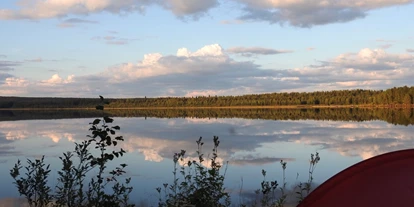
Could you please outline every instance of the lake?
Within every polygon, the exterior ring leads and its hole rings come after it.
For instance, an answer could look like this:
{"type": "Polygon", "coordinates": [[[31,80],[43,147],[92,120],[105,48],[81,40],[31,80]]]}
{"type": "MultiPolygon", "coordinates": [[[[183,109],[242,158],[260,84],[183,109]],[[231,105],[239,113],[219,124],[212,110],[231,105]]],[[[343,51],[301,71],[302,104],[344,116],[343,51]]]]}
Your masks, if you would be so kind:
{"type": "MultiPolygon", "coordinates": [[[[143,202],[154,205],[157,200],[156,187],[161,187],[163,183],[172,183],[173,154],[183,149],[187,151],[187,156],[195,158],[196,142],[201,135],[205,143],[204,148],[205,155],[211,152],[213,136],[220,136],[219,161],[228,162],[225,184],[236,197],[242,188],[242,198],[247,199],[254,194],[254,190],[260,188],[262,168],[267,171],[267,180],[275,179],[281,182],[282,176],[280,160],[287,161],[286,177],[289,186],[299,181],[307,181],[310,153],[319,152],[321,159],[314,172],[314,183],[321,183],[342,170],[362,160],[391,151],[412,148],[414,144],[414,118],[412,109],[389,109],[327,108],[325,109],[254,109],[186,110],[182,109],[172,110],[145,110],[133,111],[109,110],[104,112],[114,117],[115,123],[121,127],[119,134],[124,136],[125,141],[119,145],[129,152],[110,167],[114,167],[122,162],[127,163],[127,177],[132,177],[133,193],[133,202],[143,202]]],[[[50,185],[56,184],[56,172],[61,167],[58,157],[64,152],[74,150],[74,142],[81,142],[89,132],[89,123],[101,114],[95,111],[77,111],[62,110],[58,111],[0,111],[0,191],[1,205],[19,196],[8,172],[20,158],[25,165],[26,158],[38,158],[45,154],[47,164],[51,163],[53,169],[50,185]]],[[[237,204],[238,198],[232,201],[237,204]]]]}

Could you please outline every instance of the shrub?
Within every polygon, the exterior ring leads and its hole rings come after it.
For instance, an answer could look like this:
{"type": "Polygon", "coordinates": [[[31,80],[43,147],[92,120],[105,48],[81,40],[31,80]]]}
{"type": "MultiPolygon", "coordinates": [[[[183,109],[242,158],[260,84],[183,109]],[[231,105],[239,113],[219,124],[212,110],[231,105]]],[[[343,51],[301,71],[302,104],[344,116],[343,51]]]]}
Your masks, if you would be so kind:
{"type": "Polygon", "coordinates": [[[214,136],[213,140],[214,144],[212,151],[212,156],[208,167],[205,166],[205,159],[202,150],[203,143],[201,136],[197,142],[197,152],[198,160],[189,160],[185,163],[185,151],[181,149],[181,152],[175,154],[173,159],[174,163],[174,168],[173,173],[174,179],[172,184],[164,183],[163,188],[159,187],[156,189],[159,195],[159,200],[158,207],[165,207],[188,206],[212,206],[219,207],[230,206],[230,196],[224,186],[224,181],[226,172],[226,168],[223,174],[219,174],[222,166],[217,160],[218,156],[218,147],[220,142],[218,137],[214,136]],[[177,173],[179,162],[180,160],[183,164],[179,167],[182,180],[179,184],[179,178],[177,178],[177,173]],[[164,193],[164,200],[162,194],[162,193],[164,193]]]}
{"type": "MultiPolygon", "coordinates": [[[[41,159],[27,160],[28,166],[25,166],[26,173],[21,175],[22,164],[19,159],[10,173],[21,196],[26,197],[29,206],[34,207],[55,206],[80,207],[121,206],[130,207],[135,205],[129,204],[129,195],[133,189],[129,184],[131,179],[127,178],[124,183],[119,183],[117,179],[125,173],[126,164],[121,164],[113,170],[108,172],[109,176],[105,178],[107,165],[111,161],[122,156],[126,152],[122,149],[115,151],[115,147],[120,141],[124,141],[123,136],[116,136],[117,131],[119,131],[120,127],[112,124],[114,120],[106,115],[89,123],[91,134],[86,136],[90,138],[80,143],[75,143],[75,151],[63,153],[63,157],[59,157],[62,163],[62,167],[58,174],[58,183],[54,193],[48,185],[48,177],[51,171],[50,166],[44,163],[44,155],[41,159]],[[112,188],[111,192],[106,192],[108,187],[112,188]],[[89,182],[84,181],[90,176],[89,182]],[[95,150],[90,150],[93,145],[95,150]]],[[[98,110],[104,110],[104,104],[110,104],[100,95],[100,104],[95,108],[98,110]]]]}

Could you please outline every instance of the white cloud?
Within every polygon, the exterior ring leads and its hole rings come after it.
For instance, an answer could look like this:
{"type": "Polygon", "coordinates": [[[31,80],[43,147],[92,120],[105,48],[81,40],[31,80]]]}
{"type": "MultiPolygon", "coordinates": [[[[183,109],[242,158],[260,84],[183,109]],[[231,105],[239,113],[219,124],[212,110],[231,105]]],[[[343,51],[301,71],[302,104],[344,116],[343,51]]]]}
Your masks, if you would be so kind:
{"type": "Polygon", "coordinates": [[[387,7],[408,4],[414,2],[411,0],[361,0],[357,1],[343,0],[233,0],[245,4],[245,14],[240,17],[241,20],[264,21],[271,23],[277,23],[281,24],[288,23],[294,26],[303,27],[310,27],[315,25],[319,25],[342,22],[347,22],[367,16],[367,12],[371,10],[387,7]]]}
{"type": "Polygon", "coordinates": [[[0,93],[4,95],[14,95],[25,94],[27,91],[27,87],[28,89],[29,82],[23,78],[9,77],[8,78],[7,77],[2,85],[0,85],[0,93]]]}
{"type": "Polygon", "coordinates": [[[112,0],[63,0],[59,1],[53,0],[34,0],[36,1],[28,0],[23,0],[15,5],[19,8],[16,10],[10,10],[6,9],[0,10],[0,19],[39,19],[61,17],[65,17],[72,14],[77,15],[87,15],[91,13],[97,13],[105,11],[112,13],[116,13],[137,11],[141,11],[144,5],[148,4],[149,2],[145,0],[139,0],[135,1],[131,0],[124,1],[112,0]]]}
{"type": "Polygon", "coordinates": [[[5,86],[12,87],[23,87],[28,85],[28,81],[22,78],[18,78],[10,77],[11,78],[6,78],[6,80],[4,84],[5,86]]]}
{"type": "Polygon", "coordinates": [[[381,49],[373,49],[365,48],[356,53],[350,53],[342,54],[328,61],[321,61],[321,64],[287,70],[286,76],[288,74],[299,77],[302,83],[310,83],[309,87],[303,87],[301,91],[314,90],[330,90],[356,88],[367,88],[372,89],[385,88],[390,87],[387,85],[401,85],[410,84],[410,78],[414,78],[414,73],[411,69],[414,62],[414,56],[409,54],[390,54],[381,49]]]}
{"type": "Polygon", "coordinates": [[[55,73],[51,78],[41,81],[37,81],[24,78],[15,77],[9,74],[0,74],[0,93],[8,95],[29,96],[59,96],[92,97],[99,94],[111,97],[128,97],[181,96],[236,95],[271,92],[333,90],[362,88],[367,89],[383,89],[396,86],[411,85],[414,74],[412,67],[414,63],[414,55],[410,53],[389,53],[382,49],[375,49],[365,48],[355,52],[340,54],[327,60],[319,61],[315,64],[297,68],[278,70],[270,68],[266,69],[251,61],[239,61],[229,56],[228,51],[217,44],[212,44],[203,47],[193,52],[186,48],[179,48],[175,55],[163,55],[159,53],[146,54],[138,63],[125,63],[110,67],[100,73],[84,76],[73,76],[62,77],[55,73]]]}
{"type": "Polygon", "coordinates": [[[218,72],[221,70],[225,70],[229,67],[233,67],[238,64],[232,60],[224,53],[222,48],[217,44],[205,46],[195,52],[191,52],[185,48],[178,49],[176,57],[172,55],[164,56],[159,53],[148,54],[144,56],[143,60],[136,64],[131,63],[127,63],[110,68],[106,74],[114,78],[113,81],[117,82],[142,78],[172,74],[204,73],[209,73],[218,72]]]}
{"type": "MultiPolygon", "coordinates": [[[[218,5],[218,0],[194,0],[190,1],[184,0],[58,0],[20,0],[16,5],[17,9],[0,9],[0,19],[41,19],[66,17],[70,15],[81,15],[83,16],[95,13],[108,12],[114,14],[121,14],[138,12],[142,13],[145,9],[145,7],[152,5],[159,5],[169,10],[179,17],[187,16],[188,15],[196,19],[210,9],[218,5]]],[[[68,23],[63,22],[63,27],[73,26],[74,22],[73,21],[68,23]]],[[[80,23],[78,20],[76,23],[80,23]]],[[[86,23],[84,20],[82,23],[86,23]]]]}
{"type": "MultiPolygon", "coordinates": [[[[381,8],[409,4],[414,0],[361,0],[357,1],[343,0],[235,0],[231,0],[244,7],[242,16],[235,20],[225,20],[220,23],[225,24],[239,24],[248,21],[266,21],[270,23],[288,24],[300,27],[307,27],[332,23],[347,22],[367,16],[369,11],[381,8]]],[[[0,19],[8,20],[15,19],[36,19],[63,18],[73,16],[85,16],[98,13],[106,12],[118,15],[133,13],[143,13],[148,6],[157,5],[171,12],[176,16],[183,19],[187,17],[195,20],[203,16],[210,10],[220,5],[220,0],[59,0],[18,0],[14,9],[0,9],[0,19]]],[[[60,27],[72,27],[76,24],[93,23],[98,22],[74,18],[70,18],[57,25],[60,27]]]]}
{"type": "Polygon", "coordinates": [[[69,76],[65,79],[61,78],[58,74],[55,74],[49,79],[41,82],[44,83],[42,84],[49,85],[63,84],[72,83],[73,81],[74,75],[71,75],[69,76]]]}

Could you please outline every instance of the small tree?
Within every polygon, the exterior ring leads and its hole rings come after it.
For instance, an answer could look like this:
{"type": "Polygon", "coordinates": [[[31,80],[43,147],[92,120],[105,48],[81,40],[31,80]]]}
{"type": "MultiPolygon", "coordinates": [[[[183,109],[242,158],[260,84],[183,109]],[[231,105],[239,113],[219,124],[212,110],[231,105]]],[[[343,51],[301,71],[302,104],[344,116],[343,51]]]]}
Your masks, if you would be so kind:
{"type": "Polygon", "coordinates": [[[403,99],[403,102],[406,107],[411,107],[413,103],[413,102],[412,98],[410,94],[406,94],[403,99]]]}

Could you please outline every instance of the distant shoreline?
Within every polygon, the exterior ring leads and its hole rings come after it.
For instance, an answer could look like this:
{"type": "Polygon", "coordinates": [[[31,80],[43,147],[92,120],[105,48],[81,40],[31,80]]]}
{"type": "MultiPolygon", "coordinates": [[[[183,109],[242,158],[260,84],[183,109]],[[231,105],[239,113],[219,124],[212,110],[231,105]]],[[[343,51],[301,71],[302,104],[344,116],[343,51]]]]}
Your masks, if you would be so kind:
{"type": "MultiPolygon", "coordinates": [[[[414,104],[410,107],[382,105],[281,105],[277,106],[211,106],[189,107],[105,107],[105,110],[159,110],[182,109],[189,110],[204,109],[305,109],[328,108],[384,108],[401,109],[405,109],[414,108],[414,104]]],[[[68,107],[56,108],[43,108],[40,107],[36,108],[0,108],[0,111],[21,110],[97,110],[94,108],[72,108],[68,107]]]]}

